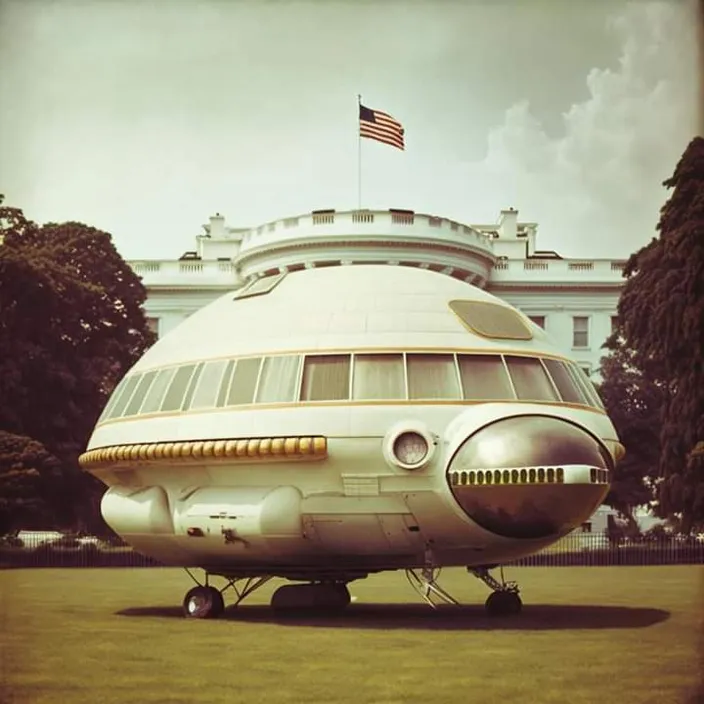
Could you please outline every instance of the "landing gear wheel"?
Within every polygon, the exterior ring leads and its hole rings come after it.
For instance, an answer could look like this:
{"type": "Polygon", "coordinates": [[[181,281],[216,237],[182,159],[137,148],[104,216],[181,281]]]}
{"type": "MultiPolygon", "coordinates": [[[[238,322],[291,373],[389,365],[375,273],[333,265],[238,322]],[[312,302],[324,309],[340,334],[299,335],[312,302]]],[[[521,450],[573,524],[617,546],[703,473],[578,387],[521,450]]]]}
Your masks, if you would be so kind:
{"type": "Polygon", "coordinates": [[[485,603],[485,607],[488,615],[496,617],[499,616],[506,616],[518,614],[521,610],[522,606],[522,602],[518,593],[511,591],[494,591],[488,598],[485,603]]]}
{"type": "Polygon", "coordinates": [[[274,611],[281,613],[309,611],[318,612],[338,612],[343,610],[350,604],[351,596],[345,583],[308,583],[307,584],[285,585],[278,588],[272,596],[271,605],[274,611]]]}
{"type": "Polygon", "coordinates": [[[211,586],[197,586],[188,591],[184,599],[183,606],[184,615],[188,618],[216,618],[221,615],[224,610],[224,601],[222,595],[219,590],[211,586]]]}

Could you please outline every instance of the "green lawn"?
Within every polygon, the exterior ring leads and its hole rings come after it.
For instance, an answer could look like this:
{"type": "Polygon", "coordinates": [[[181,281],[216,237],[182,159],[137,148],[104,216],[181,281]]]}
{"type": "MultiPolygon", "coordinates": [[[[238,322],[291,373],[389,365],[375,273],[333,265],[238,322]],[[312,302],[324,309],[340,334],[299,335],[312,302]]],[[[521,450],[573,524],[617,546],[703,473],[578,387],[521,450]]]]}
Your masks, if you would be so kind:
{"type": "Polygon", "coordinates": [[[276,620],[267,605],[274,585],[268,585],[237,609],[229,609],[219,621],[184,620],[179,603],[192,583],[183,571],[170,569],[86,569],[6,570],[1,572],[0,702],[69,704],[173,702],[244,703],[430,704],[516,702],[664,704],[703,701],[693,697],[702,663],[703,566],[506,569],[506,578],[519,580],[525,605],[522,615],[506,620],[488,619],[482,609],[488,589],[460,570],[445,570],[440,583],[468,606],[434,612],[420,602],[401,573],[378,575],[351,585],[357,600],[343,616],[276,620]]]}

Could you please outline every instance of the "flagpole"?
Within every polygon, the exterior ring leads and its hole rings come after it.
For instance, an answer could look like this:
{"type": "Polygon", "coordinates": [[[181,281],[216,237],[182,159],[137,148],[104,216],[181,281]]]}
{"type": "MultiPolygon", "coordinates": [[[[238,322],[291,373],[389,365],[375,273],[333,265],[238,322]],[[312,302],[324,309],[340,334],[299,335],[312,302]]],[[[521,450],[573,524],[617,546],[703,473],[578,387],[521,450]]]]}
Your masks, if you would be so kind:
{"type": "Polygon", "coordinates": [[[362,140],[359,119],[359,115],[361,104],[361,96],[362,95],[358,94],[358,116],[357,121],[358,143],[358,210],[361,210],[362,187],[361,164],[361,144],[362,140]]]}

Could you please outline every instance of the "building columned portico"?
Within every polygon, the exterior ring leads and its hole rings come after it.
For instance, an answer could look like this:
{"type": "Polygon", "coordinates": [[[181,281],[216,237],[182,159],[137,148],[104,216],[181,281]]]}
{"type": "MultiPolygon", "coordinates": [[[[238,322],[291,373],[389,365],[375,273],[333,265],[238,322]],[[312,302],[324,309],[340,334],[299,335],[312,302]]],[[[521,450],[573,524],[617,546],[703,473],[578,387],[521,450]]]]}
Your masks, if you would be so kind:
{"type": "Polygon", "coordinates": [[[196,237],[196,248],[175,259],[130,261],[132,268],[142,278],[149,294],[144,308],[155,330],[161,337],[188,316],[220,295],[263,275],[306,268],[376,263],[432,269],[484,289],[522,310],[549,333],[562,348],[596,379],[603,343],[611,331],[622,285],[623,260],[567,259],[556,253],[536,249],[537,223],[519,222],[516,209],[502,210],[497,225],[467,225],[442,217],[395,209],[346,211],[322,210],[270,222],[251,228],[229,227],[220,213],[211,217],[202,234],[196,237]]]}

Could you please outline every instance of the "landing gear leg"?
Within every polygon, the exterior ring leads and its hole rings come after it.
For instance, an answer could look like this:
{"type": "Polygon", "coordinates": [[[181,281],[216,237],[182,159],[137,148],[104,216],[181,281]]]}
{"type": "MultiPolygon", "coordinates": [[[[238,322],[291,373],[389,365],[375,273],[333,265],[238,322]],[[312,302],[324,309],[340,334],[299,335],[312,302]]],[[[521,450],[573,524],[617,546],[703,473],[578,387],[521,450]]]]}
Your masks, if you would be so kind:
{"type": "Polygon", "coordinates": [[[503,567],[501,570],[501,581],[494,578],[490,573],[488,567],[468,567],[467,570],[476,577],[483,581],[489,588],[493,590],[485,603],[486,612],[491,616],[504,616],[517,614],[521,611],[522,603],[519,593],[519,588],[516,582],[510,581],[505,581],[503,575],[503,567]]]}
{"type": "Polygon", "coordinates": [[[459,603],[436,582],[440,574],[440,569],[435,567],[431,547],[427,544],[425,554],[425,564],[422,570],[406,569],[406,575],[409,582],[431,608],[436,609],[438,605],[433,598],[451,605],[459,605],[459,603]]]}

